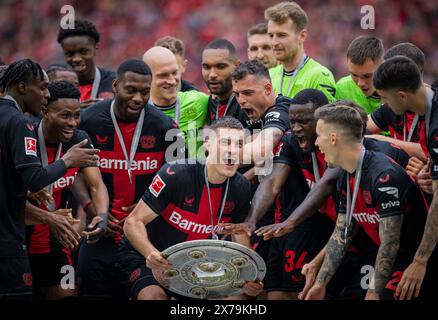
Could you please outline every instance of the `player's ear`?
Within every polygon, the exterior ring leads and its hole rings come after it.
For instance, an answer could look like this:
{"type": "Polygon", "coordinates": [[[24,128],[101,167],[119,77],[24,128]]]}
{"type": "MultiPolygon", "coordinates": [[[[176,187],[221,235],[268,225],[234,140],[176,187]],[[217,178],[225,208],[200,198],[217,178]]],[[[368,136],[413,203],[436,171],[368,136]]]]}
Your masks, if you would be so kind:
{"type": "Polygon", "coordinates": [[[185,58],[181,66],[181,74],[182,74],[186,71],[188,64],[188,60],[186,59],[185,58]]]}
{"type": "Polygon", "coordinates": [[[299,31],[299,39],[302,44],[306,39],[307,37],[307,29],[302,29],[304,30],[299,31]]]}
{"type": "Polygon", "coordinates": [[[331,132],[333,133],[330,133],[330,141],[332,145],[335,145],[337,141],[337,134],[335,132],[331,132]]]}
{"type": "Polygon", "coordinates": [[[397,93],[401,100],[402,99],[405,103],[407,100],[408,96],[407,92],[403,91],[399,90],[401,91],[398,91],[397,93]]]}
{"type": "Polygon", "coordinates": [[[116,94],[117,88],[117,86],[119,82],[119,81],[117,78],[113,80],[112,85],[112,90],[114,94],[116,94]]]}
{"type": "Polygon", "coordinates": [[[26,93],[26,83],[24,81],[20,81],[17,86],[18,93],[22,94],[23,95],[27,94],[26,93]]]}
{"type": "Polygon", "coordinates": [[[273,89],[272,83],[268,81],[269,82],[265,83],[264,87],[265,91],[265,94],[269,96],[272,93],[273,89]]]}

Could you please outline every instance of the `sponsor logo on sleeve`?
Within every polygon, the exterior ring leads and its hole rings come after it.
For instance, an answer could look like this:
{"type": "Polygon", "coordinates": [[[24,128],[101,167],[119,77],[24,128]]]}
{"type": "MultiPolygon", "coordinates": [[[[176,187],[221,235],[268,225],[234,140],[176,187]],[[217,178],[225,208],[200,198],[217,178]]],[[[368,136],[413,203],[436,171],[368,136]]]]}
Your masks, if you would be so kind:
{"type": "Polygon", "coordinates": [[[269,122],[267,121],[272,121],[276,119],[279,119],[280,115],[280,112],[274,111],[272,111],[267,114],[265,118],[268,119],[265,121],[269,122]]]}
{"type": "Polygon", "coordinates": [[[399,197],[399,192],[398,188],[392,187],[381,187],[383,188],[378,188],[378,190],[387,194],[390,195],[394,196],[397,200],[399,197]]]}
{"type": "Polygon", "coordinates": [[[154,178],[150,186],[149,187],[149,191],[156,197],[158,197],[161,192],[165,187],[166,185],[165,183],[158,174],[154,177],[154,178]]]}
{"type": "Polygon", "coordinates": [[[25,137],[25,154],[28,155],[37,157],[37,150],[36,146],[37,144],[37,140],[34,138],[29,137],[25,137]]]}

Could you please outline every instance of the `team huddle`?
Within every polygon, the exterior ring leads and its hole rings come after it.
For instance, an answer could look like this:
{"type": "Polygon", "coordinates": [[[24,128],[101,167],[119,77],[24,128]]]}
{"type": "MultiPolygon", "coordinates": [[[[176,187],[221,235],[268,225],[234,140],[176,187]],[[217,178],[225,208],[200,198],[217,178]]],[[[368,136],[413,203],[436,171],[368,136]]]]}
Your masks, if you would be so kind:
{"type": "Polygon", "coordinates": [[[75,20],[75,29],[59,29],[57,41],[63,50],[66,64],[52,64],[44,71],[38,63],[27,58],[0,67],[0,299],[114,299],[151,300],[185,299],[162,286],[154,277],[171,267],[162,250],[189,240],[218,239],[236,242],[255,250],[267,264],[266,278],[244,283],[243,294],[226,299],[315,300],[379,300],[432,299],[438,276],[438,83],[424,84],[425,55],[412,43],[399,43],[385,50],[380,38],[360,35],[349,44],[345,59],[350,73],[336,82],[331,71],[305,53],[308,19],[306,12],[295,2],[282,2],[264,10],[266,22],[255,25],[248,32],[248,61],[239,60],[234,44],[225,39],[214,39],[203,48],[201,73],[209,92],[205,94],[182,78],[187,66],[182,40],[169,36],[160,39],[140,57],[123,60],[115,72],[97,66],[95,62],[100,36],[95,26],[87,20],[75,20]]]}

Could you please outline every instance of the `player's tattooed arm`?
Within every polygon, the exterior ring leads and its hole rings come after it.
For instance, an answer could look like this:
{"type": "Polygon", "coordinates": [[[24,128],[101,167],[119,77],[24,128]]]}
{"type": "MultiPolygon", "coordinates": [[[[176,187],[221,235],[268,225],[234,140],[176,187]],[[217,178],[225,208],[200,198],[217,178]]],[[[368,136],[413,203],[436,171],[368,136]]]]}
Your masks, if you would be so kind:
{"type": "Polygon", "coordinates": [[[379,236],[381,241],[375,263],[374,288],[368,291],[379,294],[381,290],[385,287],[387,282],[390,278],[392,269],[400,246],[400,236],[403,219],[403,215],[398,215],[382,218],[379,224],[379,236]]]}
{"type": "Polygon", "coordinates": [[[433,199],[428,213],[422,240],[419,247],[417,251],[414,259],[426,265],[429,258],[434,250],[436,245],[438,241],[438,180],[433,180],[433,199]]]}
{"type": "Polygon", "coordinates": [[[338,214],[338,216],[335,229],[327,244],[326,254],[322,265],[317,277],[317,282],[325,286],[327,285],[337,270],[341,263],[346,253],[352,238],[353,228],[355,224],[353,220],[348,229],[349,230],[346,237],[345,233],[346,223],[346,214],[338,214]]]}

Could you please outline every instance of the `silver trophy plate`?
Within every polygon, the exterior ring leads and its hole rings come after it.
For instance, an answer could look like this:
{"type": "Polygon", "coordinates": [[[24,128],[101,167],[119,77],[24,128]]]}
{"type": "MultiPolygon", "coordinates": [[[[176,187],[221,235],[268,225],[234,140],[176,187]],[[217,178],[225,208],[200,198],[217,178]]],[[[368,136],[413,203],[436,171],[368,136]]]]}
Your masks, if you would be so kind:
{"type": "Polygon", "coordinates": [[[159,283],[169,290],[180,295],[194,298],[205,299],[219,298],[233,296],[243,293],[243,285],[248,281],[262,280],[266,273],[266,265],[262,258],[254,251],[249,248],[234,242],[215,240],[195,240],[181,243],[174,245],[163,251],[163,256],[171,263],[171,268],[167,269],[159,274],[154,271],[154,276],[159,283]]]}

